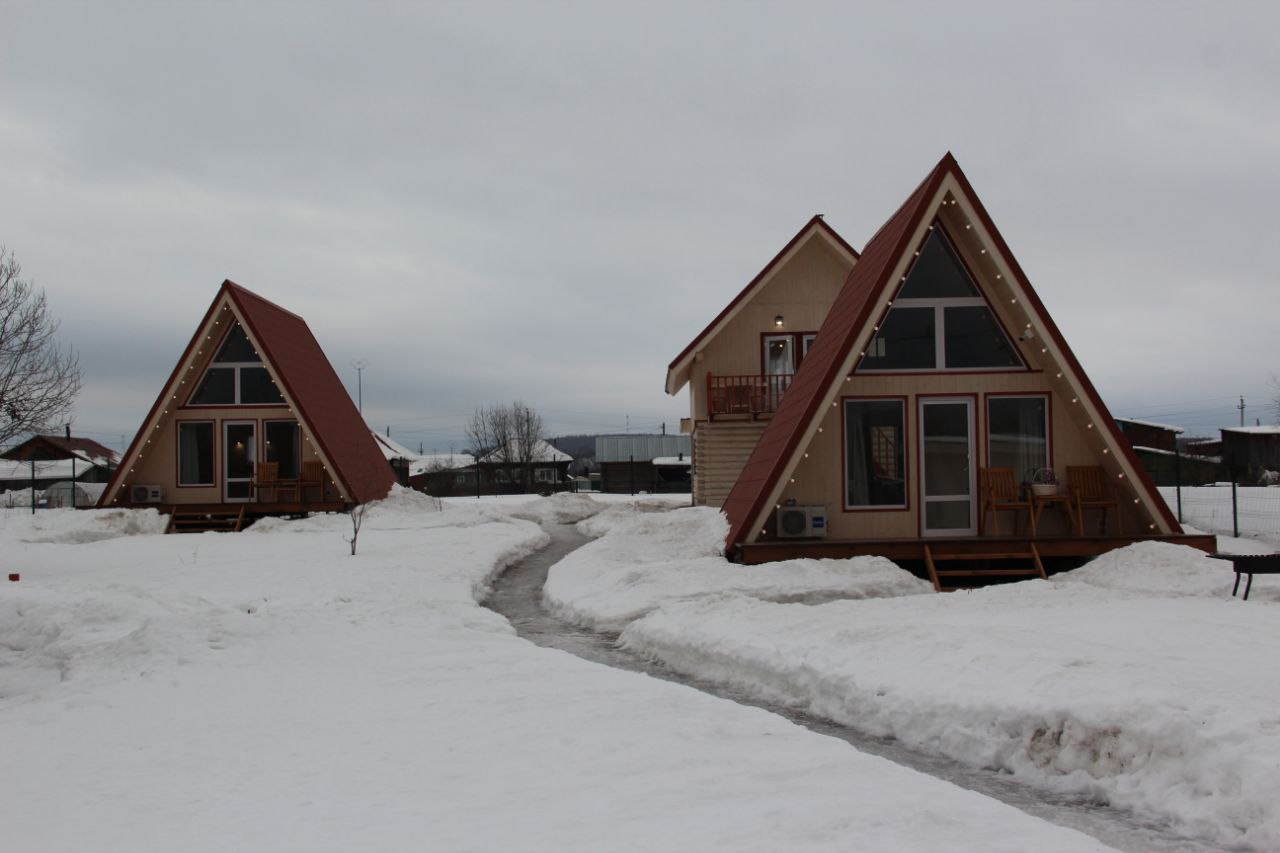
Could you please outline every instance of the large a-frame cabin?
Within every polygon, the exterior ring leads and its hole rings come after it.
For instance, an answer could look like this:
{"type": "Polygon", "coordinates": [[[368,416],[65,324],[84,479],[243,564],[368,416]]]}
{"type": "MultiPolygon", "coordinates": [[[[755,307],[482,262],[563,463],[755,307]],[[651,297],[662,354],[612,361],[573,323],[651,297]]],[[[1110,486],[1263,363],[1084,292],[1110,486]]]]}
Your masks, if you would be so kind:
{"type": "Polygon", "coordinates": [[[673,395],[689,384],[694,454],[694,503],[723,507],[730,524],[725,553],[748,563],[787,557],[873,554],[922,562],[939,589],[961,575],[1044,574],[1042,558],[1080,558],[1142,539],[1161,538],[1213,550],[1213,537],[1184,536],[955,160],[948,153],[858,254],[819,217],[812,220],[668,367],[666,391],[673,395]],[[1036,495],[1023,483],[1049,469],[1062,481],[1058,494],[1036,495]]]}
{"type": "Polygon", "coordinates": [[[171,529],[237,529],[254,516],[341,509],[386,496],[395,476],[303,318],[228,280],[221,287],[102,495],[99,507],[155,505],[171,513],[171,529]]]}

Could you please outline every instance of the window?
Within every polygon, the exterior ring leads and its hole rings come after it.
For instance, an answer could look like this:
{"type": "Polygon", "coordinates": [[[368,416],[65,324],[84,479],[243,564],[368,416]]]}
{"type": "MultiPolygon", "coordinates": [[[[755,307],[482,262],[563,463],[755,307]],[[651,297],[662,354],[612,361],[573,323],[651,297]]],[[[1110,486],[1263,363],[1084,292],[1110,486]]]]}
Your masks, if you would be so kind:
{"type": "Polygon", "coordinates": [[[766,334],[762,336],[762,374],[767,375],[791,375],[795,373],[798,366],[809,352],[817,335],[814,332],[787,333],[766,334]]]}
{"type": "Polygon", "coordinates": [[[846,400],[844,406],[846,481],[846,507],[906,507],[905,474],[905,403],[901,400],[846,400]]]}
{"type": "Polygon", "coordinates": [[[989,443],[988,464],[992,467],[1012,469],[1016,477],[1025,480],[1029,479],[1030,473],[1049,464],[1048,445],[1048,401],[1045,395],[1029,396],[991,396],[987,398],[989,443]]]}
{"type": "Polygon", "coordinates": [[[534,478],[535,482],[550,483],[556,482],[556,472],[554,468],[537,468],[534,472],[534,478]]]}
{"type": "Polygon", "coordinates": [[[214,424],[210,422],[178,422],[178,486],[214,486],[214,424]]]}
{"type": "Polygon", "coordinates": [[[764,344],[765,348],[764,373],[769,375],[792,374],[796,371],[792,335],[783,335],[781,336],[766,336],[764,344]]]}
{"type": "Polygon", "coordinates": [[[870,344],[858,369],[864,371],[936,370],[1017,368],[1023,365],[1019,356],[961,261],[940,223],[935,221],[900,291],[870,344]]]}
{"type": "Polygon", "coordinates": [[[279,463],[278,476],[283,479],[293,479],[299,477],[300,467],[300,453],[299,430],[297,422],[275,421],[267,421],[265,425],[266,453],[266,461],[279,463]]]}
{"type": "Polygon", "coordinates": [[[189,401],[189,405],[279,405],[285,402],[281,393],[272,380],[260,357],[254,349],[242,327],[237,323],[232,326],[199,385],[189,401]]]}

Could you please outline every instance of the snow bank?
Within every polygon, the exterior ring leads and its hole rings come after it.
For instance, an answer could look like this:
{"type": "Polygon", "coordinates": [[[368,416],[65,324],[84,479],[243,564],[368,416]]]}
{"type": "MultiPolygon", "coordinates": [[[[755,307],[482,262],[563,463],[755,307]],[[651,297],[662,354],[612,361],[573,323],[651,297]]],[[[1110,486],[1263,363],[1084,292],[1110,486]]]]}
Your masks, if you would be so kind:
{"type": "Polygon", "coordinates": [[[33,514],[29,508],[0,511],[0,538],[29,543],[85,544],[125,536],[162,534],[167,526],[168,516],[160,514],[155,508],[137,509],[42,509],[33,514]]]}
{"type": "Polygon", "coordinates": [[[546,540],[537,525],[505,515],[500,505],[435,503],[397,492],[369,509],[356,557],[348,554],[349,519],[341,513],[261,525],[255,533],[117,537],[87,546],[20,542],[0,528],[0,554],[28,562],[21,583],[0,585],[0,812],[6,847],[18,850],[407,850],[555,850],[824,851],[836,849],[1018,851],[1096,851],[1095,840],[797,728],[782,718],[666,682],[602,667],[518,639],[505,619],[477,605],[478,592],[501,566],[546,540]]]}
{"type": "Polygon", "coordinates": [[[1146,542],[1102,557],[1068,575],[960,593],[803,606],[771,603],[743,596],[666,602],[622,631],[622,645],[692,675],[723,682],[877,735],[888,736],[969,764],[1006,771],[1035,785],[1130,808],[1217,844],[1280,849],[1280,716],[1280,682],[1263,675],[1280,652],[1280,609],[1265,601],[1230,599],[1230,570],[1189,548],[1146,542]]]}
{"type": "Polygon", "coordinates": [[[798,560],[754,566],[733,565],[720,555],[728,524],[720,510],[702,507],[660,512],[637,512],[635,508],[616,507],[579,524],[579,531],[602,536],[552,567],[544,591],[544,602],[560,619],[601,630],[620,630],[625,624],[660,606],[707,596],[745,595],[764,600],[814,603],[834,599],[918,594],[932,591],[932,587],[882,558],[868,557],[845,560],[798,560]]]}

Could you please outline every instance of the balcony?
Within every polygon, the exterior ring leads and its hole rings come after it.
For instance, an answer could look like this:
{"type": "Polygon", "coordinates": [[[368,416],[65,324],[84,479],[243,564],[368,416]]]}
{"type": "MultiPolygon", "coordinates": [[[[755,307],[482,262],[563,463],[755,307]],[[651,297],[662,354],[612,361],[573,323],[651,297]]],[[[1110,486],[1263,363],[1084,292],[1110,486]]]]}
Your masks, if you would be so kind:
{"type": "Polygon", "coordinates": [[[776,412],[782,397],[791,384],[794,374],[746,375],[718,375],[708,374],[706,378],[708,415],[712,419],[718,416],[748,416],[752,418],[776,412]]]}

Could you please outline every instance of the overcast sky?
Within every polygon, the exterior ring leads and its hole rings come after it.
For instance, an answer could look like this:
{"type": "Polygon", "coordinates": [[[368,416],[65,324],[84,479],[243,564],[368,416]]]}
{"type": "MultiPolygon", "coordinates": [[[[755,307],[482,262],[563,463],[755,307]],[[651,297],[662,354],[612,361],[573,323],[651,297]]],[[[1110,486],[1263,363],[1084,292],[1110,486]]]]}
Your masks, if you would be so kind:
{"type": "Polygon", "coordinates": [[[947,150],[953,151],[1113,413],[1170,422],[1201,433],[1239,421],[1235,403],[1244,394],[1248,422],[1272,420],[1270,380],[1280,369],[1274,215],[1280,202],[1280,4],[804,4],[65,3],[0,1],[0,239],[47,294],[86,373],[74,429],[114,445],[134,433],[223,279],[230,278],[303,315],[355,397],[354,359],[364,359],[364,415],[415,450],[463,446],[462,425],[474,406],[520,398],[542,410],[552,433],[675,430],[688,400],[662,394],[665,366],[814,212],[860,248],[947,150]]]}

